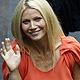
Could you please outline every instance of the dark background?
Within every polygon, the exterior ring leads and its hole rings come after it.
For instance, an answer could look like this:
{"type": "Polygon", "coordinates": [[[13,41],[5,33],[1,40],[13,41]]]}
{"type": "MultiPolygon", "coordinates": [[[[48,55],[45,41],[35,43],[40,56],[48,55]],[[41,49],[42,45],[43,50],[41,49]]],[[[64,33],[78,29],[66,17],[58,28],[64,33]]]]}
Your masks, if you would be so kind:
{"type": "MultiPolygon", "coordinates": [[[[0,0],[0,49],[1,47],[1,42],[5,40],[6,37],[9,37],[11,39],[11,43],[12,42],[14,38],[12,37],[11,30],[11,22],[13,13],[17,4],[20,0],[0,0]]],[[[80,43],[80,31],[78,32],[74,32],[69,34],[69,35],[75,37],[80,43]]],[[[0,56],[0,80],[3,80],[2,75],[2,62],[3,60],[0,56]]]]}

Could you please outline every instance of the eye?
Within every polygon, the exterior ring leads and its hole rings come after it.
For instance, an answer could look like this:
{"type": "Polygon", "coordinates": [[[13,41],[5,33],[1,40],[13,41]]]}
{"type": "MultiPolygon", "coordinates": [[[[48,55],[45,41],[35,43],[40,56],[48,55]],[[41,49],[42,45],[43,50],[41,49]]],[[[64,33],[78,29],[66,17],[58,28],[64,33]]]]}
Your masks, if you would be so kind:
{"type": "Polygon", "coordinates": [[[39,21],[43,18],[40,17],[35,18],[36,21],[39,21]]]}
{"type": "Polygon", "coordinates": [[[23,22],[21,23],[27,24],[31,21],[27,20],[23,20],[23,22]]]}

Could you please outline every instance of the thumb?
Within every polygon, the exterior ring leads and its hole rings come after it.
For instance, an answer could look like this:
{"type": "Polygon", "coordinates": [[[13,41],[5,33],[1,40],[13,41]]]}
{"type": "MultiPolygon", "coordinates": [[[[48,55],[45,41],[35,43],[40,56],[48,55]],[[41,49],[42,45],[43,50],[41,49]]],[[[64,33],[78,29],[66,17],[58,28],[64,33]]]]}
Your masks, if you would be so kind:
{"type": "Polygon", "coordinates": [[[20,55],[20,49],[18,45],[16,45],[16,51],[17,55],[20,55]]]}

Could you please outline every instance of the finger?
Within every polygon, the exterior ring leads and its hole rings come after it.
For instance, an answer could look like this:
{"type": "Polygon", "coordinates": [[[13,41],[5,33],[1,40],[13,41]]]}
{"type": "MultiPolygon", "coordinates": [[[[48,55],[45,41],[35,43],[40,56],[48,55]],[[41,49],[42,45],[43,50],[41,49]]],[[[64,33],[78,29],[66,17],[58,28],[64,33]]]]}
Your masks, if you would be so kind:
{"type": "Polygon", "coordinates": [[[3,53],[3,49],[1,47],[0,54],[1,56],[4,60],[4,56],[5,57],[3,53]]]}
{"type": "Polygon", "coordinates": [[[11,45],[10,40],[9,38],[5,38],[6,46],[8,52],[10,49],[12,49],[11,45]]]}
{"type": "Polygon", "coordinates": [[[20,55],[20,49],[18,45],[16,45],[16,49],[17,55],[20,55]]]}
{"type": "Polygon", "coordinates": [[[5,55],[6,53],[6,51],[5,46],[3,41],[2,44],[2,48],[5,55]]]}

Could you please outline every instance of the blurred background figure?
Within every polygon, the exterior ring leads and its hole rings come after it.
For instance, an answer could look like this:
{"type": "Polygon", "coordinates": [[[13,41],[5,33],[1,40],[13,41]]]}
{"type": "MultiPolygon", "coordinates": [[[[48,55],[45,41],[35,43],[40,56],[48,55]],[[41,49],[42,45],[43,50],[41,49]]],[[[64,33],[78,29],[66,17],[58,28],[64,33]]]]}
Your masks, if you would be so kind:
{"type": "Polygon", "coordinates": [[[69,32],[80,31],[80,0],[47,0],[50,4],[52,7],[60,22],[62,26],[63,30],[65,34],[65,35],[69,35],[69,32]]]}

